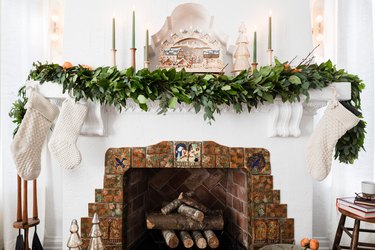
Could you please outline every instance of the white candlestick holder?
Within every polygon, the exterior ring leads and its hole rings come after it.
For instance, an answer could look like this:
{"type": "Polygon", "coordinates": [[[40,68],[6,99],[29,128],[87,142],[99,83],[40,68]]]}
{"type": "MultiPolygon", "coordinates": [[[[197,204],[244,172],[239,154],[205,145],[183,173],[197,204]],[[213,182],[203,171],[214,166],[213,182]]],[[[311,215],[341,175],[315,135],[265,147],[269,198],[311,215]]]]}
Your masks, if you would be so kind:
{"type": "Polygon", "coordinates": [[[273,64],[273,49],[269,49],[267,50],[268,58],[268,63],[271,67],[273,64]]]}

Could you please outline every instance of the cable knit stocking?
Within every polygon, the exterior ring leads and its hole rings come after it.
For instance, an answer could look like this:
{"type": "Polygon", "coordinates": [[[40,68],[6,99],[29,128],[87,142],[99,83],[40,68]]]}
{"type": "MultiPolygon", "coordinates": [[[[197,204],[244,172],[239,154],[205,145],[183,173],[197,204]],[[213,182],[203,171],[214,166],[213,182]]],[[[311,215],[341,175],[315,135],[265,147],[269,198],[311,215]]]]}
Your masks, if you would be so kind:
{"type": "Polygon", "coordinates": [[[327,107],[322,118],[315,129],[308,142],[307,147],[307,161],[310,174],[315,180],[321,181],[327,177],[331,169],[333,150],[338,141],[347,131],[356,126],[360,119],[348,110],[337,101],[331,101],[327,107]]]}
{"type": "Polygon", "coordinates": [[[64,101],[62,107],[61,111],[48,146],[51,153],[57,160],[60,166],[67,169],[71,169],[79,165],[81,161],[81,156],[76,144],[77,139],[86,116],[88,108],[85,104],[75,103],[75,101],[69,98],[64,101]]]}
{"type": "Polygon", "coordinates": [[[11,152],[16,165],[18,175],[25,180],[33,180],[39,176],[41,169],[41,149],[53,121],[57,116],[59,112],[57,107],[49,102],[49,101],[39,94],[33,91],[30,95],[25,107],[27,110],[17,133],[11,145],[11,152]]]}

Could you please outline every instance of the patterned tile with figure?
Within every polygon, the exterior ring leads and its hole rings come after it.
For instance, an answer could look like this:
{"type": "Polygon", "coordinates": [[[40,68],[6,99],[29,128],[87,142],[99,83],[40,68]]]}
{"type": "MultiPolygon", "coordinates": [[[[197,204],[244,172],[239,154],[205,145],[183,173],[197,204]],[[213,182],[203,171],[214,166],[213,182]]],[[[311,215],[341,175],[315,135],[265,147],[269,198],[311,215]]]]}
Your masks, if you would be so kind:
{"type": "Polygon", "coordinates": [[[131,161],[130,148],[111,148],[107,150],[106,155],[106,160],[105,158],[106,166],[105,173],[108,174],[124,174],[127,169],[131,167],[131,161]]]}
{"type": "Polygon", "coordinates": [[[192,165],[199,166],[201,163],[201,143],[195,142],[193,142],[189,144],[188,151],[188,160],[191,166],[192,165]]]}
{"type": "Polygon", "coordinates": [[[174,143],[175,147],[174,145],[175,150],[174,157],[175,167],[200,167],[202,162],[201,156],[201,152],[202,144],[199,142],[195,142],[179,141],[174,143]]]}
{"type": "Polygon", "coordinates": [[[245,165],[246,165],[248,169],[250,169],[252,174],[256,175],[261,174],[271,174],[270,160],[270,156],[269,151],[262,148],[246,148],[245,151],[245,165]]]}

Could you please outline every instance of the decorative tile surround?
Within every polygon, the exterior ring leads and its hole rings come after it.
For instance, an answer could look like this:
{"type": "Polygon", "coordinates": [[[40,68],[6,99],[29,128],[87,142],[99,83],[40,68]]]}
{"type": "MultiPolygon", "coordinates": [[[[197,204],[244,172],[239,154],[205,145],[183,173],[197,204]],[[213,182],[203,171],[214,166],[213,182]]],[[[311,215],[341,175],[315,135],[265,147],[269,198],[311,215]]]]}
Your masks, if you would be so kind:
{"type": "Polygon", "coordinates": [[[142,225],[144,214],[139,212],[148,209],[158,209],[161,205],[157,198],[153,201],[145,196],[169,198],[181,191],[186,191],[187,186],[196,193],[197,198],[203,202],[208,201],[215,208],[222,208],[229,221],[225,226],[226,230],[240,235],[239,240],[250,249],[258,249],[266,244],[294,242],[294,219],[287,218],[287,204],[280,204],[280,190],[273,190],[273,176],[271,175],[270,154],[265,148],[244,148],[223,146],[211,141],[197,142],[175,141],[164,141],[157,144],[146,147],[111,148],[107,150],[105,158],[105,165],[104,188],[95,190],[95,202],[88,204],[88,217],[81,218],[81,232],[84,243],[83,249],[87,248],[89,241],[88,237],[91,227],[91,218],[96,211],[99,215],[103,241],[108,249],[127,249],[127,245],[145,230],[142,225]],[[191,182],[195,179],[200,179],[199,183],[191,182]]]}

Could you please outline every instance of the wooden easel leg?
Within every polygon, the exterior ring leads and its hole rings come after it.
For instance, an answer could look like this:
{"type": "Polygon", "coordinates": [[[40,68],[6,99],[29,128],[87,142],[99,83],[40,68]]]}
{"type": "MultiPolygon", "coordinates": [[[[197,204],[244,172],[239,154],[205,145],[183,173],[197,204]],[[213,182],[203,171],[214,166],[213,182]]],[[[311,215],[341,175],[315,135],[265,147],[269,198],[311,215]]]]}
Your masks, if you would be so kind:
{"type": "MultiPolygon", "coordinates": [[[[23,220],[22,218],[23,225],[27,225],[28,223],[28,212],[27,195],[28,191],[27,193],[28,184],[26,180],[24,180],[23,191],[24,196],[23,197],[23,220]]],[[[25,233],[25,250],[28,250],[29,248],[28,235],[29,229],[27,228],[24,229],[25,233]]]]}
{"type": "Polygon", "coordinates": [[[357,250],[358,245],[359,235],[360,220],[356,219],[354,225],[353,232],[353,236],[351,242],[350,249],[353,250],[357,250]]]}
{"type": "Polygon", "coordinates": [[[38,214],[37,197],[37,181],[36,178],[33,182],[33,219],[38,219],[38,214]]]}
{"type": "Polygon", "coordinates": [[[335,238],[333,245],[332,250],[338,250],[339,248],[340,243],[342,236],[344,225],[345,227],[346,216],[342,214],[339,221],[336,233],[335,238]]]}
{"type": "Polygon", "coordinates": [[[17,222],[21,222],[22,220],[22,209],[21,205],[22,201],[21,203],[22,198],[21,185],[22,187],[21,183],[21,179],[17,174],[17,222]]]}
{"type": "Polygon", "coordinates": [[[23,182],[23,206],[22,219],[23,225],[26,225],[28,222],[28,215],[27,206],[28,208],[27,199],[28,192],[27,187],[28,189],[27,185],[27,181],[25,179],[23,182]]]}
{"type": "Polygon", "coordinates": [[[29,235],[29,228],[25,228],[24,230],[25,236],[25,242],[24,240],[25,244],[25,250],[29,250],[29,239],[28,241],[29,235]]]}

